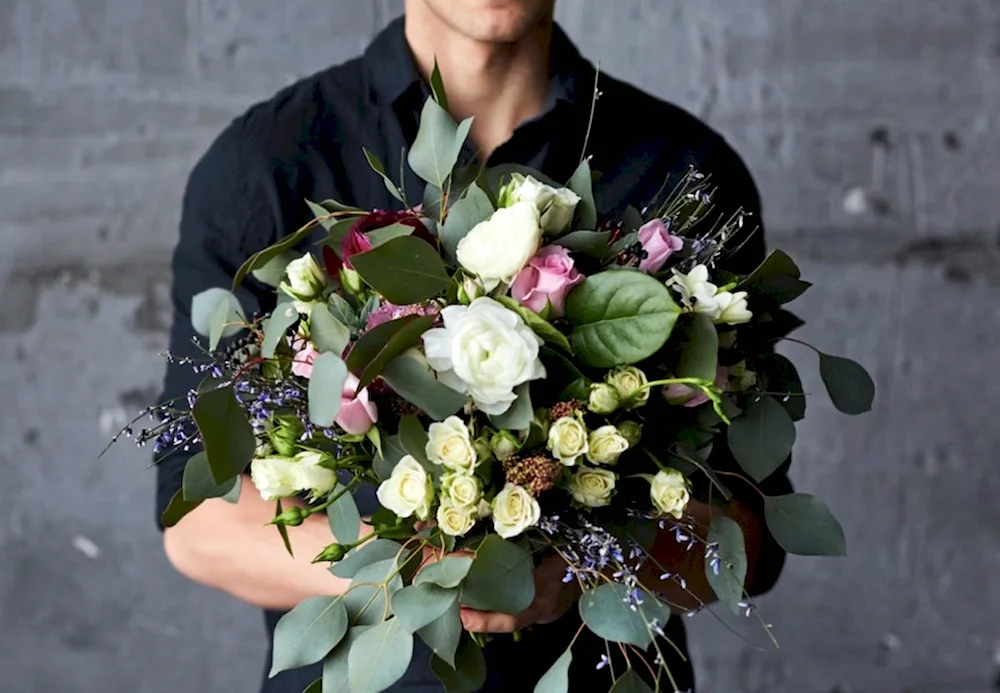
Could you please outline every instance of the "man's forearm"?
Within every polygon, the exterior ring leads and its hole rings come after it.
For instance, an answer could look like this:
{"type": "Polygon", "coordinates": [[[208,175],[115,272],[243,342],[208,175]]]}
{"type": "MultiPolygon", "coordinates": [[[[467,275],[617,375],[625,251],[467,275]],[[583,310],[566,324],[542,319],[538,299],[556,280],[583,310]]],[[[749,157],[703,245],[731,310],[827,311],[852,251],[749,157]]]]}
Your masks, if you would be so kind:
{"type": "MultiPolygon", "coordinates": [[[[312,596],[339,594],[346,590],[350,581],[334,577],[328,570],[328,563],[312,564],[311,560],[324,548],[335,541],[324,514],[311,515],[301,526],[287,528],[295,557],[289,556],[276,527],[267,524],[274,516],[274,503],[262,500],[251,484],[244,483],[238,503],[234,504],[218,499],[205,501],[173,527],[165,530],[164,545],[168,559],[177,570],[194,581],[226,592],[240,600],[264,608],[285,610],[312,596]]],[[[368,525],[362,525],[362,533],[369,531],[368,525]]]]}

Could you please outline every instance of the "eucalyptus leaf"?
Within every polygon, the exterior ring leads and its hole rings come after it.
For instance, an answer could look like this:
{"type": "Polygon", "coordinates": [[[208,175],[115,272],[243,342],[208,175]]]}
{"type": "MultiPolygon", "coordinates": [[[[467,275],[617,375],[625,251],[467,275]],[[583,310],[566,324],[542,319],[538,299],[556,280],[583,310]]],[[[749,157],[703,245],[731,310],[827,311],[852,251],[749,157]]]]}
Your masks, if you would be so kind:
{"type": "Polygon", "coordinates": [[[802,384],[796,368],[792,362],[784,356],[776,353],[759,354],[755,359],[755,367],[766,382],[766,390],[776,397],[795,422],[804,419],[806,409],[806,398],[804,394],[802,384]]]}
{"type": "Polygon", "coordinates": [[[387,175],[384,165],[378,157],[366,148],[362,147],[362,151],[369,166],[374,172],[381,176],[386,188],[394,198],[405,204],[406,202],[402,194],[394,181],[387,175]]]}
{"type": "Polygon", "coordinates": [[[284,279],[287,265],[297,257],[295,253],[285,251],[271,258],[251,271],[252,276],[258,281],[273,288],[277,288],[284,279]]]}
{"type": "Polygon", "coordinates": [[[174,527],[181,519],[200,505],[202,501],[191,501],[184,499],[183,490],[178,490],[173,496],[161,516],[161,521],[165,527],[174,527]]]}
{"type": "Polygon", "coordinates": [[[338,294],[334,292],[330,296],[328,300],[328,306],[332,316],[342,323],[356,329],[361,327],[360,321],[357,314],[349,303],[342,297],[338,294]]]}
{"type": "Polygon", "coordinates": [[[183,500],[191,502],[195,502],[211,498],[218,498],[223,497],[230,493],[239,480],[238,475],[220,484],[215,481],[210,468],[207,455],[202,451],[192,456],[184,466],[182,481],[183,489],[183,500]]]}
{"type": "Polygon", "coordinates": [[[351,648],[348,657],[349,684],[352,691],[360,692],[369,691],[373,693],[386,690],[400,679],[405,673],[410,663],[413,651],[413,636],[402,627],[398,619],[390,619],[368,629],[360,635],[351,648]]]}
{"type": "Polygon", "coordinates": [[[812,285],[800,279],[800,270],[789,256],[781,250],[775,250],[742,282],[740,288],[749,292],[751,296],[766,296],[779,304],[790,302],[806,291],[812,285]]]}
{"type": "Polygon", "coordinates": [[[350,590],[342,596],[352,623],[363,625],[373,625],[384,621],[387,605],[387,599],[404,586],[398,572],[399,565],[395,557],[365,565],[353,577],[350,590]],[[398,573],[390,578],[391,573],[398,573]]]}
{"type": "Polygon", "coordinates": [[[625,673],[616,680],[609,693],[653,693],[652,689],[643,680],[634,669],[630,667],[625,673]]]}
{"type": "Polygon", "coordinates": [[[234,504],[238,503],[241,493],[243,480],[244,476],[240,475],[233,478],[233,483],[229,491],[220,498],[225,501],[234,504]]]}
{"type": "Polygon", "coordinates": [[[357,693],[351,690],[349,683],[349,651],[361,635],[371,627],[369,626],[355,626],[350,628],[344,638],[324,660],[322,679],[322,693],[357,693]]]}
{"type": "Polygon", "coordinates": [[[198,428],[214,481],[221,484],[241,474],[251,461],[256,449],[256,440],[249,422],[234,394],[232,385],[200,393],[191,412],[198,428]]]}
{"type": "Polygon", "coordinates": [[[463,585],[462,601],[465,606],[482,611],[495,611],[516,614],[527,608],[535,598],[532,556],[512,542],[505,540],[491,533],[483,541],[476,552],[476,556],[463,585]]]}
{"type": "Polygon", "coordinates": [[[606,583],[587,591],[580,597],[579,610],[582,619],[589,629],[599,637],[610,641],[634,645],[644,649],[652,643],[653,633],[650,625],[655,618],[661,625],[666,623],[670,617],[670,609],[650,594],[643,594],[643,603],[633,611],[628,600],[629,588],[619,583],[606,583]]]}
{"type": "Polygon", "coordinates": [[[505,307],[517,313],[534,332],[545,341],[558,347],[572,354],[572,349],[566,336],[553,325],[536,313],[509,296],[500,296],[497,300],[505,307]]]}
{"type": "Polygon", "coordinates": [[[795,493],[781,496],[767,496],[764,503],[765,519],[768,529],[781,547],[790,554],[808,556],[846,556],[846,541],[842,527],[823,501],[809,494],[795,493]]]}
{"type": "Polygon", "coordinates": [[[327,352],[317,355],[314,361],[308,388],[308,403],[309,419],[314,425],[322,427],[329,427],[333,425],[341,405],[343,389],[347,381],[348,375],[347,367],[342,359],[334,353],[327,352]]]}
{"type": "Polygon", "coordinates": [[[338,596],[308,598],[282,617],[275,626],[272,653],[272,665],[268,676],[272,678],[280,672],[309,665],[320,661],[337,645],[347,632],[348,616],[343,599],[338,596]]]}
{"type": "Polygon", "coordinates": [[[592,175],[589,163],[585,158],[579,165],[573,174],[567,186],[581,198],[576,211],[577,227],[585,229],[595,229],[597,224],[597,210],[593,194],[592,175]]]}
{"type": "Polygon", "coordinates": [[[699,378],[710,381],[715,381],[718,362],[718,352],[719,342],[717,330],[711,319],[707,316],[695,314],[686,327],[685,331],[686,335],[676,373],[679,378],[699,378]]]}
{"type": "Polygon", "coordinates": [[[744,597],[744,586],[747,570],[747,561],[743,532],[739,525],[729,517],[718,515],[711,520],[707,541],[718,545],[718,560],[711,556],[705,557],[705,570],[708,581],[714,592],[722,603],[726,604],[735,615],[742,613],[740,604],[744,597]]]}
{"type": "Polygon", "coordinates": [[[322,677],[312,682],[307,688],[303,690],[303,693],[322,693],[323,688],[323,684],[322,677]]]}
{"type": "Polygon", "coordinates": [[[299,320],[299,313],[290,302],[277,306],[270,316],[265,320],[263,328],[264,336],[261,347],[261,356],[267,359],[274,358],[277,347],[286,334],[289,328],[299,320]]]}
{"type": "Polygon", "coordinates": [[[756,402],[750,404],[743,415],[733,420],[728,428],[727,437],[729,447],[740,466],[756,481],[762,481],[771,475],[785,462],[792,450],[796,437],[795,425],[788,413],[779,403],[770,396],[764,395],[756,402]]]}
{"type": "Polygon", "coordinates": [[[680,310],[663,283],[647,275],[634,271],[621,270],[601,272],[590,277],[569,293],[566,304],[566,316],[574,326],[570,342],[577,357],[588,366],[596,368],[607,368],[639,362],[655,354],[665,343],[677,321],[680,310]]]}
{"type": "Polygon", "coordinates": [[[565,247],[574,252],[579,252],[600,259],[610,257],[613,253],[610,242],[610,233],[605,231],[580,230],[571,232],[554,240],[553,244],[565,247]]]}
{"type": "Polygon", "coordinates": [[[435,621],[447,612],[458,599],[459,590],[440,587],[432,583],[426,582],[405,587],[393,594],[391,601],[392,611],[407,632],[413,633],[435,621]]]}
{"type": "Polygon", "coordinates": [[[410,455],[429,471],[433,471],[434,467],[428,458],[426,451],[428,440],[428,433],[424,429],[418,418],[414,415],[405,415],[400,420],[398,430],[399,439],[406,453],[410,455]]]}
{"type": "Polygon", "coordinates": [[[473,563],[473,557],[462,555],[451,555],[427,565],[416,575],[413,581],[414,585],[429,583],[445,588],[454,588],[459,586],[468,573],[473,563]]]}
{"type": "Polygon", "coordinates": [[[310,316],[310,340],[318,351],[332,353],[338,356],[342,355],[350,341],[351,331],[347,326],[336,319],[325,304],[318,304],[312,310],[310,316]]]}
{"type": "Polygon", "coordinates": [[[871,410],[875,394],[875,385],[870,375],[861,365],[850,359],[819,352],[820,374],[833,404],[841,412],[850,415],[859,415],[871,410]]]}
{"type": "Polygon", "coordinates": [[[400,236],[370,250],[350,257],[352,264],[363,280],[390,302],[399,305],[418,303],[436,296],[449,287],[451,280],[436,249],[422,239],[412,236],[400,236]]]}
{"type": "MultiPolygon", "coordinates": [[[[355,542],[359,537],[361,525],[361,516],[352,494],[348,491],[342,494],[332,505],[327,508],[328,523],[332,533],[337,541],[342,544],[349,544],[355,542]]],[[[339,483],[332,493],[336,494],[342,492],[345,487],[339,483]]]]}
{"type": "Polygon", "coordinates": [[[440,239],[447,256],[451,261],[455,261],[458,243],[479,223],[489,218],[495,210],[489,196],[474,182],[466,191],[464,195],[450,206],[441,231],[440,239]]]}
{"type": "Polygon", "coordinates": [[[446,693],[474,693],[482,688],[486,681],[487,673],[485,659],[481,649],[470,640],[463,640],[455,655],[455,666],[453,667],[434,654],[431,660],[431,668],[441,681],[446,693]]]}
{"type": "Polygon", "coordinates": [[[515,388],[516,399],[503,414],[489,416],[491,423],[498,429],[506,429],[516,431],[526,430],[530,425],[534,415],[534,411],[530,396],[530,383],[525,382],[515,388]]]}
{"type": "Polygon", "coordinates": [[[330,572],[335,576],[342,578],[353,578],[363,568],[372,564],[391,559],[397,559],[403,548],[399,543],[379,537],[367,541],[349,552],[346,557],[331,567],[330,572]]]}
{"type": "Polygon", "coordinates": [[[433,70],[431,74],[430,83],[433,97],[437,102],[441,108],[447,111],[449,107],[442,76],[438,64],[436,57],[435,57],[433,70]]]}
{"type": "Polygon", "coordinates": [[[568,693],[569,689],[569,670],[572,659],[572,653],[571,649],[567,649],[555,662],[537,683],[534,689],[534,693],[568,693]]]}
{"type": "MultiPolygon", "coordinates": [[[[295,246],[309,238],[315,228],[315,223],[308,223],[289,235],[284,237],[276,243],[252,255],[237,271],[234,277],[232,287],[233,291],[241,285],[247,275],[256,268],[263,267],[276,258],[292,250],[295,246]]],[[[349,225],[353,222],[349,219],[340,221],[330,220],[323,222],[323,226],[332,230],[337,224],[345,224],[349,225]]],[[[317,216],[329,214],[326,210],[315,203],[308,202],[309,206],[317,216]]]]}
{"type": "Polygon", "coordinates": [[[442,616],[418,630],[417,634],[431,650],[435,656],[454,669],[455,665],[455,655],[461,639],[464,629],[461,622],[459,601],[455,600],[442,616]]]}
{"type": "Polygon", "coordinates": [[[436,421],[441,421],[461,410],[467,398],[465,394],[457,392],[438,381],[432,370],[418,360],[403,354],[390,361],[383,369],[381,377],[395,393],[415,406],[436,421]]]}
{"type": "Polygon", "coordinates": [[[388,436],[383,440],[382,451],[377,455],[373,461],[373,468],[380,479],[384,480],[390,476],[395,466],[398,462],[406,453],[398,436],[388,436]]]}
{"type": "Polygon", "coordinates": [[[245,321],[239,302],[235,295],[225,289],[219,288],[210,288],[195,295],[192,300],[191,307],[191,321],[193,329],[200,334],[210,338],[209,349],[214,350],[220,338],[232,337],[243,329],[242,325],[233,323],[245,321]]]}
{"type": "Polygon", "coordinates": [[[412,235],[415,229],[410,225],[399,222],[381,228],[375,229],[366,233],[366,237],[373,247],[378,247],[395,238],[412,235]]]}
{"type": "Polygon", "coordinates": [[[464,120],[458,125],[444,108],[432,99],[427,99],[422,110],[417,134],[407,158],[410,168],[423,180],[443,189],[457,162],[459,154],[472,124],[472,118],[464,120]]]}
{"type": "Polygon", "coordinates": [[[435,316],[407,316],[402,318],[383,323],[364,333],[354,344],[347,359],[347,367],[359,377],[358,390],[364,388],[380,375],[387,364],[420,342],[420,336],[434,324],[435,316]]]}

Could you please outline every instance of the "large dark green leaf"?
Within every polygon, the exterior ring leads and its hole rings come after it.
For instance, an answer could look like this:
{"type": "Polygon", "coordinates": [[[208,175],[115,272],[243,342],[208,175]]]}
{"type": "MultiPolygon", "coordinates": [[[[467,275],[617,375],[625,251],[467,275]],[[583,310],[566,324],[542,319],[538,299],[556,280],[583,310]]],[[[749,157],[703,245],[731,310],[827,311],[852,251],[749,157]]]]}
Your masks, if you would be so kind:
{"type": "Polygon", "coordinates": [[[685,339],[676,373],[677,377],[688,378],[699,378],[710,381],[715,381],[718,362],[718,347],[719,343],[717,329],[709,317],[696,314],[685,328],[685,339]]]}
{"type": "MultiPolygon", "coordinates": [[[[316,227],[316,222],[310,222],[274,244],[252,255],[236,272],[232,286],[233,292],[241,285],[247,275],[255,269],[264,267],[270,262],[288,251],[309,237],[316,227]]],[[[329,213],[316,203],[309,203],[310,207],[318,217],[329,213]]],[[[338,223],[350,225],[351,221],[347,220],[338,221],[329,220],[323,223],[326,228],[331,229],[338,223]]]]}
{"type": "Polygon", "coordinates": [[[581,162],[569,181],[568,187],[581,198],[576,210],[577,228],[592,230],[596,228],[597,220],[597,210],[593,194],[592,175],[589,163],[586,159],[581,162]]]}
{"type": "Polygon", "coordinates": [[[348,657],[349,683],[351,691],[383,691],[391,686],[401,678],[409,666],[413,650],[413,636],[402,627],[398,619],[390,619],[366,630],[351,647],[348,657]]]}
{"type": "Polygon", "coordinates": [[[413,236],[401,236],[393,239],[369,251],[351,257],[352,264],[364,281],[390,302],[399,305],[413,304],[432,298],[447,289],[451,282],[438,252],[428,242],[413,236]]]}
{"type": "MultiPolygon", "coordinates": [[[[353,496],[349,491],[341,495],[327,510],[328,522],[332,533],[338,542],[342,544],[349,544],[357,541],[360,533],[361,521],[361,516],[353,496]]],[[[345,488],[339,483],[332,493],[340,493],[345,488]]]]}
{"type": "Polygon", "coordinates": [[[428,433],[415,415],[407,415],[400,418],[398,430],[399,439],[404,450],[430,472],[434,467],[427,457],[426,448],[428,440],[428,433]]]}
{"type": "Polygon", "coordinates": [[[432,651],[435,656],[452,668],[455,666],[455,655],[464,630],[461,622],[459,601],[455,600],[444,614],[429,624],[417,631],[418,635],[432,651]]]}
{"type": "Polygon", "coordinates": [[[334,575],[341,578],[353,578],[363,568],[372,564],[391,559],[396,559],[403,547],[398,543],[384,538],[376,538],[370,540],[350,551],[346,557],[331,567],[330,572],[334,575]]]}
{"type": "Polygon", "coordinates": [[[185,501],[194,502],[212,498],[221,498],[230,493],[240,480],[238,475],[220,484],[214,480],[209,464],[207,456],[203,451],[197,453],[189,459],[185,465],[183,473],[183,497],[185,501]]]}
{"type": "Polygon", "coordinates": [[[349,683],[349,651],[358,639],[371,626],[356,626],[351,628],[343,639],[324,660],[322,680],[322,693],[354,693],[351,689],[349,683]]]}
{"type": "Polygon", "coordinates": [[[471,184],[462,198],[454,202],[450,207],[440,234],[441,242],[448,258],[455,261],[457,245],[473,227],[490,217],[495,210],[487,194],[477,184],[471,184]]]}
{"type": "Polygon", "coordinates": [[[450,388],[438,381],[432,370],[417,360],[404,354],[392,360],[384,367],[381,376],[393,391],[437,421],[441,421],[459,411],[466,401],[466,396],[450,388]]]}
{"type": "Polygon", "coordinates": [[[712,556],[705,556],[705,572],[710,585],[720,601],[728,606],[734,614],[739,615],[741,611],[740,603],[744,597],[744,585],[747,569],[747,559],[745,551],[745,544],[742,530],[738,524],[730,518],[721,515],[713,518],[709,529],[708,543],[718,543],[718,561],[712,556]]]}
{"type": "Polygon", "coordinates": [[[789,256],[781,250],[775,250],[742,282],[740,289],[748,291],[752,299],[756,295],[765,295],[779,304],[790,302],[806,291],[812,285],[800,279],[800,270],[789,256]]]}
{"type": "Polygon", "coordinates": [[[443,107],[432,99],[427,99],[422,110],[418,132],[408,155],[408,162],[413,172],[426,182],[443,188],[457,162],[461,148],[467,136],[472,123],[471,117],[457,124],[443,107]]]}
{"type": "Polygon", "coordinates": [[[462,600],[467,607],[484,611],[495,611],[516,614],[527,608],[534,601],[535,591],[532,560],[530,555],[513,543],[491,534],[487,536],[477,550],[475,559],[464,582],[462,600]]]}
{"type": "Polygon", "coordinates": [[[875,394],[875,385],[870,375],[862,366],[853,360],[819,352],[820,374],[835,407],[845,414],[858,415],[871,410],[875,394]]]}
{"type": "Polygon", "coordinates": [[[395,223],[390,225],[367,232],[366,237],[373,247],[377,247],[386,243],[391,240],[400,237],[412,235],[414,231],[414,227],[410,225],[402,223],[395,223]]]}
{"type": "Polygon", "coordinates": [[[654,618],[662,628],[670,616],[670,609],[657,600],[652,595],[642,594],[643,603],[633,611],[627,600],[629,588],[619,583],[605,583],[594,589],[588,590],[582,595],[579,604],[580,616],[589,629],[599,637],[615,642],[631,644],[644,649],[651,645],[654,632],[651,626],[654,618]]]}
{"type": "Polygon", "coordinates": [[[454,588],[449,589],[430,583],[421,583],[405,587],[393,594],[391,601],[391,608],[396,617],[408,632],[413,633],[435,621],[447,612],[457,600],[459,595],[459,590],[454,588]]]}
{"type": "Polygon", "coordinates": [[[348,616],[342,597],[310,597],[282,617],[275,626],[271,665],[269,677],[273,677],[280,672],[312,664],[321,660],[337,645],[347,632],[348,616]]]}
{"type": "Polygon", "coordinates": [[[244,321],[240,304],[235,295],[225,289],[219,288],[210,288],[195,295],[192,300],[191,309],[191,319],[194,330],[200,334],[210,338],[209,349],[214,350],[221,338],[233,336],[243,329],[240,323],[244,321]]]}
{"type": "Polygon", "coordinates": [[[173,527],[186,515],[200,505],[202,501],[189,501],[184,498],[182,490],[178,490],[174,495],[166,508],[162,514],[161,521],[165,527],[173,527]]]}
{"type": "Polygon", "coordinates": [[[470,640],[464,640],[459,647],[455,657],[454,668],[434,654],[431,660],[431,668],[441,681],[446,693],[474,693],[482,688],[486,681],[487,672],[485,659],[481,649],[470,640]]]}
{"type": "Polygon", "coordinates": [[[766,390],[779,400],[794,421],[798,421],[804,418],[806,409],[806,398],[804,394],[801,381],[796,368],[792,362],[781,354],[763,354],[756,357],[756,367],[766,381],[766,390]]]}
{"type": "Polygon", "coordinates": [[[680,310],[663,283],[647,275],[635,271],[615,270],[595,274],[579,285],[569,294],[566,305],[566,316],[575,326],[569,338],[576,356],[589,367],[606,368],[639,362],[655,354],[667,340],[677,320],[680,310]]]}
{"type": "Polygon", "coordinates": [[[242,473],[252,459],[256,448],[256,440],[249,422],[234,394],[232,386],[202,392],[197,398],[192,413],[202,439],[205,452],[208,457],[213,479],[220,484],[242,473]]]}
{"type": "Polygon", "coordinates": [[[263,327],[264,337],[261,347],[261,356],[268,359],[273,358],[278,345],[284,338],[289,328],[299,320],[299,313],[291,303],[285,303],[277,306],[273,312],[266,320],[263,327]]]}
{"type": "Polygon", "coordinates": [[[569,689],[569,668],[572,661],[572,653],[571,649],[567,649],[555,662],[537,683],[534,689],[534,693],[568,693],[569,689]]]}
{"type": "Polygon", "coordinates": [[[412,347],[418,344],[422,334],[428,330],[434,322],[434,316],[407,316],[402,318],[384,323],[365,333],[353,346],[347,358],[348,369],[359,377],[359,390],[365,387],[381,374],[386,365],[412,347]]]}
{"type": "Polygon", "coordinates": [[[609,693],[653,693],[652,689],[644,682],[634,669],[630,668],[616,680],[609,693]]]}
{"type": "Polygon", "coordinates": [[[733,420],[728,429],[727,436],[729,447],[740,466],[755,480],[759,482],[767,478],[788,458],[796,438],[795,425],[787,411],[772,397],[765,395],[756,402],[750,404],[743,415],[733,420]]]}
{"type": "Polygon", "coordinates": [[[556,327],[536,313],[509,296],[500,296],[497,300],[505,307],[517,313],[534,332],[545,341],[559,347],[565,351],[572,353],[569,341],[563,333],[559,331],[556,327]]]}
{"type": "Polygon", "coordinates": [[[768,528],[780,546],[788,553],[809,556],[846,556],[846,543],[843,530],[824,502],[809,494],[790,494],[781,496],[769,496],[765,498],[765,519],[768,528]]]}
{"type": "Polygon", "coordinates": [[[526,430],[530,425],[534,415],[530,394],[530,383],[523,383],[515,388],[517,398],[504,413],[489,417],[492,424],[498,429],[506,429],[514,431],[526,430]]]}
{"type": "Polygon", "coordinates": [[[556,239],[553,243],[567,248],[571,251],[578,252],[600,259],[608,257],[613,253],[610,243],[610,233],[605,231],[580,230],[569,233],[556,239]]]}
{"type": "Polygon", "coordinates": [[[315,426],[326,427],[332,426],[341,406],[343,389],[348,377],[347,367],[339,355],[329,352],[321,354],[315,358],[309,382],[308,393],[308,407],[310,420],[315,426]]]}

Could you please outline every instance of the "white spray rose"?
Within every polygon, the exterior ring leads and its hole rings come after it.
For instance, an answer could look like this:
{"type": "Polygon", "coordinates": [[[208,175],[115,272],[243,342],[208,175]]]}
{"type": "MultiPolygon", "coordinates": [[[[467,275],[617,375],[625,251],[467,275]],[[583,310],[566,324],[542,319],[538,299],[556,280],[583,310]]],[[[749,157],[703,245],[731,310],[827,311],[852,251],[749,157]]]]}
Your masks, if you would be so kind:
{"type": "Polygon", "coordinates": [[[402,518],[415,514],[421,520],[429,519],[434,493],[431,479],[422,466],[411,455],[406,455],[396,464],[390,477],[379,485],[376,494],[380,504],[402,518]]]}
{"type": "Polygon", "coordinates": [[[306,450],[297,454],[293,459],[296,465],[297,483],[297,491],[308,491],[314,500],[329,493],[337,484],[336,472],[323,466],[320,463],[329,456],[320,452],[306,450]]]}
{"type": "Polygon", "coordinates": [[[423,336],[426,357],[443,384],[459,392],[470,394],[477,408],[486,414],[497,415],[504,413],[516,399],[514,388],[523,383],[545,377],[545,370],[539,358],[539,347],[542,342],[517,314],[490,298],[483,297],[476,300],[468,307],[456,305],[448,306],[440,311],[445,327],[428,330],[423,336]]]}
{"type": "Polygon", "coordinates": [[[714,320],[720,315],[720,306],[715,297],[718,291],[718,287],[709,281],[708,268],[704,265],[698,264],[689,273],[684,274],[674,269],[672,270],[673,276],[666,281],[666,285],[675,289],[681,296],[681,302],[688,311],[709,316],[714,320]]]}
{"type": "Polygon", "coordinates": [[[458,416],[450,416],[442,422],[431,423],[428,430],[428,441],[425,447],[425,452],[429,460],[433,463],[457,471],[471,472],[475,467],[477,460],[477,454],[471,438],[470,431],[464,422],[458,416]]]}
{"type": "Polygon", "coordinates": [[[296,470],[296,465],[291,458],[278,456],[255,458],[250,464],[251,480],[260,493],[263,500],[271,501],[292,496],[296,493],[298,478],[296,470]]]}
{"type": "Polygon", "coordinates": [[[633,366],[626,366],[616,368],[608,373],[605,379],[607,383],[614,387],[622,401],[627,403],[627,408],[632,409],[643,405],[649,400],[649,389],[643,389],[648,381],[644,372],[633,366]]]}
{"type": "Polygon", "coordinates": [[[477,519],[475,510],[456,505],[446,498],[441,500],[436,513],[437,524],[445,534],[452,536],[462,536],[472,529],[477,519]]]}
{"type": "Polygon", "coordinates": [[[723,323],[732,325],[746,323],[752,319],[753,313],[748,310],[747,292],[741,291],[733,293],[725,291],[720,291],[713,297],[718,306],[719,314],[713,319],[717,323],[723,323]]]}
{"type": "Polygon", "coordinates": [[[571,477],[569,485],[570,493],[577,502],[584,506],[593,508],[607,506],[610,502],[611,496],[615,487],[616,475],[611,470],[582,467],[571,477]]]}
{"type": "Polygon", "coordinates": [[[550,426],[547,442],[547,449],[552,452],[553,456],[566,466],[574,466],[581,455],[588,453],[588,433],[586,428],[576,416],[567,416],[559,419],[550,426]]]}
{"type": "Polygon", "coordinates": [[[690,487],[689,482],[679,470],[673,469],[657,472],[651,481],[650,494],[651,500],[655,508],[661,512],[671,515],[677,519],[681,519],[690,497],[690,487]]]}
{"type": "Polygon", "coordinates": [[[629,442],[618,430],[614,425],[605,425],[591,432],[588,441],[588,450],[586,456],[588,460],[596,464],[612,464],[616,463],[621,454],[629,449],[629,442]]]}
{"type": "Polygon", "coordinates": [[[457,260],[462,267],[480,277],[487,289],[491,289],[501,282],[510,282],[541,248],[542,232],[538,210],[532,203],[524,202],[496,210],[487,220],[476,225],[459,241],[456,252],[457,260]]]}
{"type": "Polygon", "coordinates": [[[492,504],[494,526],[498,535],[505,539],[511,538],[518,535],[530,527],[536,525],[540,518],[541,512],[538,502],[522,487],[508,482],[500,493],[496,496],[492,504]]]}
{"type": "Polygon", "coordinates": [[[286,266],[286,281],[282,281],[279,285],[279,289],[292,298],[294,306],[299,313],[307,315],[311,313],[312,307],[318,303],[327,285],[326,275],[311,253],[307,253],[301,257],[292,261],[286,266]]]}
{"type": "Polygon", "coordinates": [[[612,413],[618,409],[621,403],[618,392],[613,386],[606,383],[592,383],[590,389],[587,407],[593,413],[606,415],[612,413]]]}
{"type": "Polygon", "coordinates": [[[569,188],[555,188],[542,183],[533,177],[515,173],[507,187],[507,197],[510,202],[528,202],[535,205],[541,217],[541,226],[545,232],[555,234],[562,232],[571,224],[580,197],[569,188]]]}
{"type": "Polygon", "coordinates": [[[482,484],[479,478],[473,475],[454,472],[441,475],[441,495],[442,501],[447,500],[456,507],[470,512],[474,512],[482,496],[482,484]]]}

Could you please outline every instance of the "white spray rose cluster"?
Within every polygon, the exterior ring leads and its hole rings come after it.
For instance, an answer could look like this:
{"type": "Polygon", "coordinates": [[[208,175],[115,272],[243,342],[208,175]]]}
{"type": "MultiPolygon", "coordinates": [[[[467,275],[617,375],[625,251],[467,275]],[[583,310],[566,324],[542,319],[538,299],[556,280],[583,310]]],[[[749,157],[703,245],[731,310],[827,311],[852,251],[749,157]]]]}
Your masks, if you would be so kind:
{"type": "MultiPolygon", "coordinates": [[[[336,472],[321,465],[328,456],[320,452],[306,450],[293,456],[271,455],[255,458],[250,464],[251,480],[260,493],[263,500],[274,500],[290,497],[302,492],[308,492],[312,499],[316,499],[330,492],[337,483],[336,472]]],[[[270,446],[263,448],[259,450],[264,453],[270,446]]]]}
{"type": "Polygon", "coordinates": [[[323,294],[327,286],[327,278],[325,272],[317,263],[312,254],[307,252],[302,257],[292,261],[286,266],[285,273],[286,279],[279,284],[279,289],[292,298],[294,307],[300,314],[309,315],[314,306],[322,302],[323,294]]]}
{"type": "Polygon", "coordinates": [[[680,293],[682,305],[690,312],[707,316],[716,323],[735,324],[748,323],[752,318],[752,312],[748,310],[747,292],[743,291],[732,292],[719,290],[717,286],[709,281],[708,267],[699,263],[687,274],[672,269],[673,275],[665,284],[680,293]]]}

